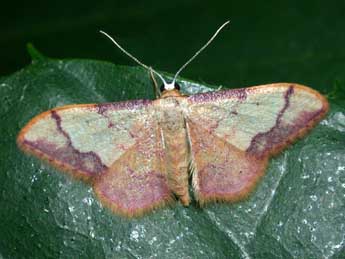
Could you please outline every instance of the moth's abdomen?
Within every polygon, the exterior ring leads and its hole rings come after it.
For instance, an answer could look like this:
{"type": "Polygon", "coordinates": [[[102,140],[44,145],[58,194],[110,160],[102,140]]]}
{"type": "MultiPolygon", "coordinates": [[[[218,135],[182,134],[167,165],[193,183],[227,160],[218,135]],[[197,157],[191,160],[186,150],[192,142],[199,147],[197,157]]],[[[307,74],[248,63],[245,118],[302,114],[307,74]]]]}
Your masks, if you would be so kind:
{"type": "Polygon", "coordinates": [[[182,204],[186,206],[190,204],[190,199],[188,187],[188,180],[189,176],[188,171],[189,156],[190,156],[185,123],[184,117],[178,102],[175,98],[171,98],[167,99],[162,99],[158,100],[160,103],[160,109],[158,112],[158,118],[162,133],[163,141],[166,154],[165,168],[166,168],[168,176],[168,185],[177,197],[178,196],[182,204]]]}

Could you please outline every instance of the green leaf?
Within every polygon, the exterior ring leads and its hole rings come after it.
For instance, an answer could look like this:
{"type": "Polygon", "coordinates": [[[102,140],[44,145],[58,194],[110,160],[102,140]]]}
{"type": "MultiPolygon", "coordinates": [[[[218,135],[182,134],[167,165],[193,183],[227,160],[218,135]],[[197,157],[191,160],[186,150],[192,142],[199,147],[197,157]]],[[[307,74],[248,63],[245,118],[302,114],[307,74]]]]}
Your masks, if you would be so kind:
{"type": "Polygon", "coordinates": [[[333,100],[336,101],[344,102],[345,100],[345,82],[344,82],[337,80],[336,80],[333,87],[332,91],[327,95],[328,98],[333,100]]]}
{"type": "Polygon", "coordinates": [[[47,58],[41,53],[30,43],[28,43],[27,46],[27,50],[33,61],[34,63],[37,60],[43,60],[47,58]]]}
{"type": "MultiPolygon", "coordinates": [[[[140,68],[119,66],[104,62],[85,60],[55,60],[47,59],[36,51],[31,51],[32,57],[37,57],[31,65],[13,75],[0,79],[0,115],[1,119],[0,174],[0,254],[5,258],[286,258],[344,258],[345,251],[345,105],[332,103],[329,115],[306,137],[272,160],[265,176],[248,200],[234,204],[216,204],[200,209],[194,202],[187,209],[178,204],[171,208],[161,209],[141,218],[132,220],[122,218],[113,214],[99,204],[89,186],[74,180],[36,159],[25,155],[17,149],[15,142],[18,131],[34,116],[53,107],[76,103],[99,103],[133,99],[154,98],[154,93],[148,72],[140,68]]],[[[209,86],[205,86],[182,79],[181,85],[186,94],[211,90],[209,86]]]]}

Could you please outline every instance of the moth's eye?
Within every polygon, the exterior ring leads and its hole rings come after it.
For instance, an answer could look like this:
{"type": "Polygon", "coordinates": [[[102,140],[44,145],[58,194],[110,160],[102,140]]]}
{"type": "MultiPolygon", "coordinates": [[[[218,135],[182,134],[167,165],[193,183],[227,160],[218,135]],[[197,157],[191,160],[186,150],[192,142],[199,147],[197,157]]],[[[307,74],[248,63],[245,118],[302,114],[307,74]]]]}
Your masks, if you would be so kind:
{"type": "Polygon", "coordinates": [[[176,90],[180,90],[180,88],[179,84],[175,83],[174,87],[176,90]]]}
{"type": "Polygon", "coordinates": [[[165,88],[163,83],[160,87],[160,90],[161,92],[165,91],[165,88]]]}

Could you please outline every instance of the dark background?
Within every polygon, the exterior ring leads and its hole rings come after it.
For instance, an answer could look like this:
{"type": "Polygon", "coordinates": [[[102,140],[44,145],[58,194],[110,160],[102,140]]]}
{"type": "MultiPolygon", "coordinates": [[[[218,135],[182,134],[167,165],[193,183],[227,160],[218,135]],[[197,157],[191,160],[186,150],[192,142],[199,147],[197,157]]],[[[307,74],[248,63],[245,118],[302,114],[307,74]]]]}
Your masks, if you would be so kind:
{"type": "Polygon", "coordinates": [[[0,19],[0,75],[7,75],[29,64],[30,59],[25,46],[29,41],[46,56],[57,58],[80,58],[106,60],[119,64],[134,64],[97,30],[101,29],[116,37],[119,42],[145,63],[159,70],[174,73],[210,36],[220,24],[229,19],[231,23],[205,52],[182,73],[183,77],[213,84],[231,87],[239,87],[281,81],[297,82],[311,86],[317,89],[331,89],[336,81],[344,82],[345,32],[345,1],[181,1],[65,1],[43,1],[39,3],[30,1],[2,3],[0,19]]]}

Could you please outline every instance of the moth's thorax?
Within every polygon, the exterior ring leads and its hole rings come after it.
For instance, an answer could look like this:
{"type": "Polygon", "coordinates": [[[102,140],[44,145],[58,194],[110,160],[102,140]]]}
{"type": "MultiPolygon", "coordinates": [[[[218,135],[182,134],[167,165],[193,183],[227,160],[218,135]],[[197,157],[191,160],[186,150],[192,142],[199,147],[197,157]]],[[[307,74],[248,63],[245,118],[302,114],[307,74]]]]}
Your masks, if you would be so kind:
{"type": "Polygon", "coordinates": [[[169,131],[172,130],[178,131],[179,130],[184,129],[184,120],[183,111],[184,101],[185,97],[167,97],[162,99],[159,99],[155,100],[156,108],[156,113],[158,117],[158,120],[162,128],[169,131]]]}
{"type": "Polygon", "coordinates": [[[171,89],[173,90],[167,90],[163,91],[161,97],[159,98],[175,97],[181,97],[183,96],[180,91],[176,89],[171,89]]]}

